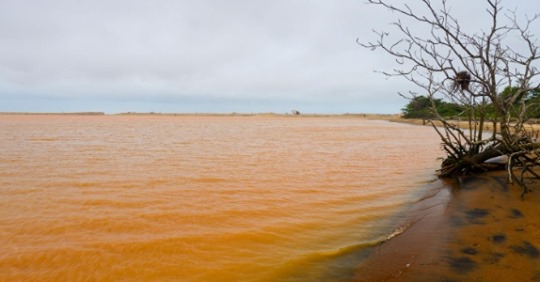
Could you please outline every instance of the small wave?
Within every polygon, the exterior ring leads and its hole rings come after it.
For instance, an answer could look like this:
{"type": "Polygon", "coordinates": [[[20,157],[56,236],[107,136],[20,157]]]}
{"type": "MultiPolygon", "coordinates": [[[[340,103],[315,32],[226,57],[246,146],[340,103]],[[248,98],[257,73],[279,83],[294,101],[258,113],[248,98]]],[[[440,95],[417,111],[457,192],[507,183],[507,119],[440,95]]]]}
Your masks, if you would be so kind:
{"type": "Polygon", "coordinates": [[[371,240],[334,249],[323,251],[316,252],[309,255],[302,259],[306,261],[320,261],[338,257],[346,256],[346,255],[357,252],[361,250],[375,247],[400,235],[404,233],[416,223],[422,219],[423,218],[413,221],[408,222],[400,226],[393,230],[390,234],[371,240]]]}
{"type": "Polygon", "coordinates": [[[398,236],[402,234],[418,222],[423,219],[423,217],[416,220],[408,222],[396,228],[389,234],[370,241],[367,241],[360,243],[347,246],[341,247],[337,249],[320,252],[315,253],[310,255],[310,260],[316,260],[327,259],[333,257],[337,257],[346,255],[360,250],[369,248],[377,246],[398,236]]]}
{"type": "Polygon", "coordinates": [[[421,220],[425,217],[425,215],[413,221],[409,221],[402,225],[398,227],[391,233],[384,238],[380,243],[383,243],[402,234],[410,228],[415,224],[421,220]]]}
{"type": "MultiPolygon", "coordinates": [[[[319,280],[333,280],[335,279],[323,279],[315,274],[315,277],[309,276],[314,274],[307,274],[303,271],[298,273],[297,269],[306,269],[310,267],[329,269],[333,269],[336,271],[328,271],[319,275],[333,275],[340,278],[335,280],[346,280],[341,278],[348,277],[347,271],[342,268],[346,265],[359,265],[363,260],[369,256],[369,249],[372,249],[404,233],[416,223],[423,218],[414,221],[410,221],[396,228],[389,234],[375,239],[330,250],[315,252],[294,260],[289,261],[280,272],[281,277],[287,277],[290,281],[319,280]]],[[[350,269],[356,269],[355,266],[350,269]]]]}
{"type": "Polygon", "coordinates": [[[322,252],[319,252],[315,254],[311,255],[311,259],[327,259],[329,258],[342,256],[355,252],[359,250],[365,249],[376,246],[382,242],[378,240],[374,240],[348,246],[342,247],[336,250],[330,250],[322,252]]]}
{"type": "Polygon", "coordinates": [[[421,202],[435,197],[440,193],[443,188],[444,187],[438,187],[433,189],[428,193],[424,194],[424,195],[414,202],[416,204],[421,202]]]}
{"type": "Polygon", "coordinates": [[[389,240],[402,234],[403,233],[412,226],[413,223],[407,223],[407,224],[397,227],[395,230],[384,238],[381,243],[389,240]]]}

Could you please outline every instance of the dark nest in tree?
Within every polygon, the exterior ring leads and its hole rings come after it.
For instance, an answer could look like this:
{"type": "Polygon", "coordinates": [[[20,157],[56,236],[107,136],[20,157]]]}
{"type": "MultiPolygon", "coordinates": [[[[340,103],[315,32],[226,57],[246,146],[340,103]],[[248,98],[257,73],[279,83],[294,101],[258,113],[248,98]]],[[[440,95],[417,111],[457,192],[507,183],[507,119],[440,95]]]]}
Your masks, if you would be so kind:
{"type": "Polygon", "coordinates": [[[453,85],[454,89],[460,88],[462,91],[468,91],[471,80],[471,75],[466,71],[461,71],[456,74],[453,85]]]}

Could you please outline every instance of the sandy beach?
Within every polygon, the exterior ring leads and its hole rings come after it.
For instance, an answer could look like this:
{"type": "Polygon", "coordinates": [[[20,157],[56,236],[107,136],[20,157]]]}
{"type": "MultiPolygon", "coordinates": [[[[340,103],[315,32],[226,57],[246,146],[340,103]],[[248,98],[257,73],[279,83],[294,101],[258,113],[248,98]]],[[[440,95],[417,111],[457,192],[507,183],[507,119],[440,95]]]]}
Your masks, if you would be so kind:
{"type": "Polygon", "coordinates": [[[502,172],[492,172],[481,175],[443,183],[444,187],[430,199],[411,211],[410,218],[413,223],[409,229],[402,234],[378,246],[366,264],[362,265],[358,271],[354,281],[540,281],[540,224],[536,216],[540,213],[540,185],[534,184],[532,193],[527,193],[524,200],[520,199],[520,188],[507,183],[506,174],[502,172]]]}

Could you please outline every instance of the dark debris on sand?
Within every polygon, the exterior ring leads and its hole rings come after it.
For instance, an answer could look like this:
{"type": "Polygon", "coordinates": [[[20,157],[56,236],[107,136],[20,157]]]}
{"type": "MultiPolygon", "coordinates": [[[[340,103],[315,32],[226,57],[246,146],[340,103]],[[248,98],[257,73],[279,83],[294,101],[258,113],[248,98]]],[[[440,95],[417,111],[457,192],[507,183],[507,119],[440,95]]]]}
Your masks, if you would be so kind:
{"type": "Polygon", "coordinates": [[[539,258],[540,256],[540,251],[533,245],[529,242],[525,241],[520,245],[514,245],[510,247],[513,251],[523,255],[526,255],[531,258],[539,258]]]}
{"type": "Polygon", "coordinates": [[[472,224],[485,224],[481,219],[485,218],[490,213],[489,210],[485,209],[475,208],[476,209],[472,209],[465,212],[466,214],[467,220],[472,224]]]}
{"type": "Polygon", "coordinates": [[[472,260],[471,258],[464,256],[462,257],[453,257],[449,258],[449,264],[454,271],[461,274],[465,274],[474,270],[477,268],[477,263],[472,260]]]}

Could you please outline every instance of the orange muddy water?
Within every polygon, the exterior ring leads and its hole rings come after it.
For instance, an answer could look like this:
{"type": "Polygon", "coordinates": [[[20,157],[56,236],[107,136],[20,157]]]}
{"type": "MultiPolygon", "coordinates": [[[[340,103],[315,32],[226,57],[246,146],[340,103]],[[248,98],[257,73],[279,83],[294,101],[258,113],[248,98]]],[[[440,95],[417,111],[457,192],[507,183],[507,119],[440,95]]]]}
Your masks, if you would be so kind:
{"type": "Polygon", "coordinates": [[[441,153],[437,136],[432,128],[346,117],[206,116],[64,116],[2,115],[0,122],[0,281],[112,280],[163,281],[242,281],[317,280],[330,276],[333,280],[348,279],[362,260],[363,250],[385,240],[400,230],[400,214],[424,195],[435,175],[441,153]]]}

